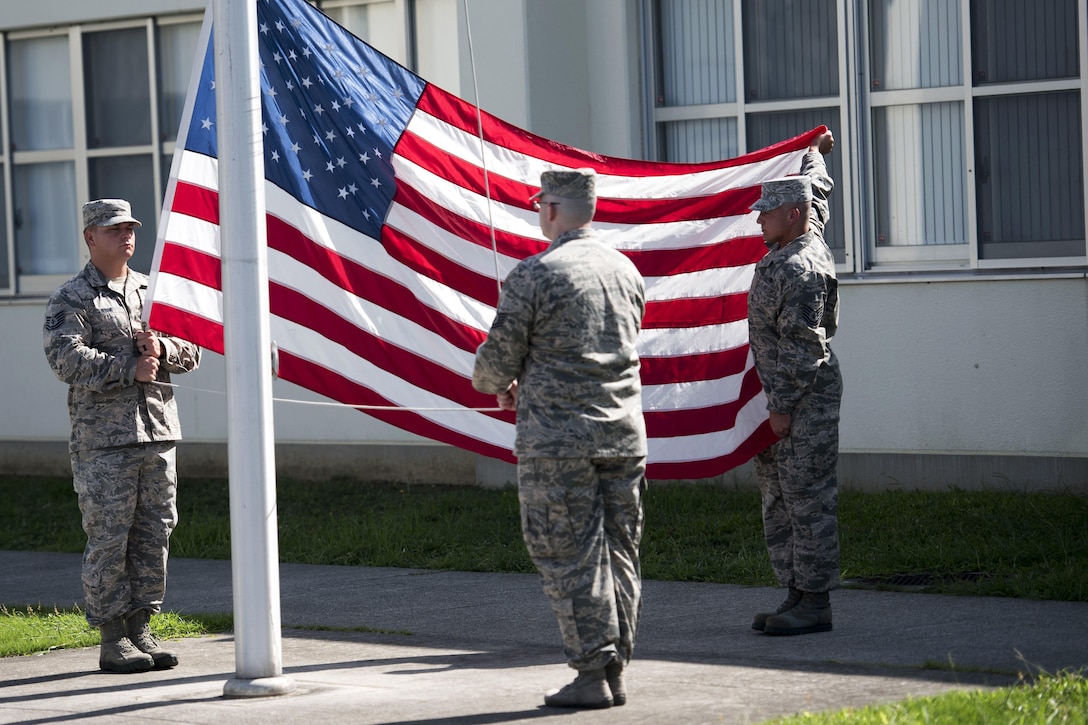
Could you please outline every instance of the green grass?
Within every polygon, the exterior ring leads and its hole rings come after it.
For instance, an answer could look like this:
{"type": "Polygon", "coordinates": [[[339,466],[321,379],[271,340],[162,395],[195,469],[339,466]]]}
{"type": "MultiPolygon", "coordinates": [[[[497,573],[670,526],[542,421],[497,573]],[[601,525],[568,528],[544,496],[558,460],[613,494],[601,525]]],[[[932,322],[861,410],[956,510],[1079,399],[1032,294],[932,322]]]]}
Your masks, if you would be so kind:
{"type": "Polygon", "coordinates": [[[816,713],[805,713],[773,720],[768,725],[1056,725],[1083,725],[1088,717],[1088,682],[1081,673],[1064,672],[1056,675],[1043,675],[1030,682],[1024,682],[1016,686],[991,690],[953,691],[942,695],[908,699],[891,704],[816,713]]]}
{"type": "MultiPolygon", "coordinates": [[[[99,631],[88,625],[82,610],[78,608],[61,610],[30,607],[10,609],[0,604],[0,657],[21,655],[58,649],[97,646],[100,642],[99,631]]],[[[233,624],[230,614],[205,614],[181,616],[172,612],[164,612],[152,618],[150,625],[154,635],[161,639],[200,636],[232,630],[233,624]]]]}
{"type": "MultiPolygon", "coordinates": [[[[839,501],[843,579],[877,581],[898,575],[929,575],[937,579],[927,592],[1088,602],[1088,497],[1068,494],[950,490],[945,492],[842,492],[839,501]]],[[[282,562],[498,572],[533,573],[520,533],[516,490],[441,486],[378,484],[339,479],[321,482],[279,481],[277,485],[278,546],[282,562]]],[[[645,500],[646,526],[642,549],[644,578],[757,585],[775,585],[763,543],[759,496],[754,489],[652,483],[645,500]]],[[[81,552],[85,541],[70,479],[0,477],[0,549],[81,552]]],[[[171,540],[172,557],[228,559],[230,555],[229,491],[222,479],[183,479],[179,485],[180,523],[171,540]]]]}

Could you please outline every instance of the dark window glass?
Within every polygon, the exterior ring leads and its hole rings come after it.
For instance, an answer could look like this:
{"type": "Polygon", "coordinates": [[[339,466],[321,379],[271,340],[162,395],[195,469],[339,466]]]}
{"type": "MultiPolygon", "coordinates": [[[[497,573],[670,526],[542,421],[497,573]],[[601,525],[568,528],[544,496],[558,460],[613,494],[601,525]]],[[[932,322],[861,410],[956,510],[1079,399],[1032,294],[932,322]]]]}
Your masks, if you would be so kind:
{"type": "Polygon", "coordinates": [[[981,98],[975,100],[978,231],[980,259],[1080,256],[1085,255],[1084,188],[1079,91],[981,98]]]}
{"type": "Polygon", "coordinates": [[[87,142],[89,148],[100,148],[151,144],[151,109],[148,64],[147,35],[143,28],[88,33],[83,36],[83,53],[87,123],[87,142]]]}
{"type": "Polygon", "coordinates": [[[779,99],[838,96],[838,44],[836,6],[835,0],[743,0],[743,32],[746,98],[751,101],[779,99]]]}

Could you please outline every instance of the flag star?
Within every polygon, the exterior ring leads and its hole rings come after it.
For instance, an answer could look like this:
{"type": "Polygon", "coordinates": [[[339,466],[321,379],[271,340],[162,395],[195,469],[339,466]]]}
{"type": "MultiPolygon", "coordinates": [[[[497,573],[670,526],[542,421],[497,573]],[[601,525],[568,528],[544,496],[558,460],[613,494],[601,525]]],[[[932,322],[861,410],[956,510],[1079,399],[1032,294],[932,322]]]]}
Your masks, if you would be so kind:
{"type": "Polygon", "coordinates": [[[334,164],[332,161],[328,161],[326,166],[326,170],[329,172],[334,172],[335,170],[334,164]]]}
{"type": "Polygon", "coordinates": [[[353,195],[358,191],[358,187],[353,183],[351,183],[348,188],[348,191],[353,195]]]}
{"type": "Polygon", "coordinates": [[[376,188],[380,187],[382,185],[380,181],[375,177],[370,181],[370,185],[371,185],[376,188]]]}
{"type": "Polygon", "coordinates": [[[210,118],[206,118],[202,120],[201,125],[202,129],[210,130],[214,123],[210,118]]]}
{"type": "Polygon", "coordinates": [[[356,72],[361,76],[365,78],[371,74],[371,70],[366,67],[359,67],[356,72]]]}
{"type": "Polygon", "coordinates": [[[213,91],[216,87],[216,83],[214,79],[212,79],[210,83],[210,87],[213,91]]]}
{"type": "Polygon", "coordinates": [[[293,91],[294,89],[294,85],[293,81],[289,80],[286,81],[286,86],[289,91],[293,91]]]}
{"type": "Polygon", "coordinates": [[[338,101],[334,100],[331,107],[335,111],[339,111],[341,107],[338,101]]]}
{"type": "Polygon", "coordinates": [[[266,124],[262,122],[262,134],[265,135],[267,134],[269,129],[268,128],[267,124],[266,124]]]}
{"type": "Polygon", "coordinates": [[[288,56],[289,60],[293,61],[297,59],[297,55],[293,49],[289,51],[288,56]]]}
{"type": "Polygon", "coordinates": [[[282,61],[282,57],[279,52],[275,52],[273,56],[274,61],[278,64],[282,61]]]}
{"type": "Polygon", "coordinates": [[[323,48],[327,51],[326,52],[330,53],[334,52],[336,48],[334,44],[330,43],[326,43],[323,48]]]}
{"type": "Polygon", "coordinates": [[[336,165],[342,169],[343,167],[347,165],[347,164],[346,160],[342,157],[338,157],[336,161],[336,165]]]}
{"type": "Polygon", "coordinates": [[[374,149],[375,157],[381,159],[382,158],[382,154],[380,150],[376,148],[374,149]]]}
{"type": "Polygon", "coordinates": [[[309,57],[312,53],[309,49],[308,47],[303,49],[303,55],[305,58],[309,58],[309,57]]]}
{"type": "Polygon", "coordinates": [[[285,126],[288,122],[289,124],[289,120],[285,115],[281,115],[279,119],[279,123],[285,126]]]}
{"type": "Polygon", "coordinates": [[[380,118],[377,122],[379,126],[383,127],[383,128],[387,126],[388,124],[388,120],[384,118],[380,118]]]}
{"type": "Polygon", "coordinates": [[[361,122],[357,126],[360,131],[360,132],[365,133],[366,129],[361,122]]]}
{"type": "Polygon", "coordinates": [[[345,98],[343,101],[343,105],[348,108],[350,109],[353,105],[354,104],[354,100],[350,98],[345,98]]]}
{"type": "Polygon", "coordinates": [[[300,18],[297,17],[292,19],[291,23],[293,27],[297,28],[301,26],[302,22],[300,18]]]}
{"type": "Polygon", "coordinates": [[[313,85],[309,77],[305,77],[307,78],[303,78],[301,82],[304,87],[308,88],[312,85],[313,85]]]}
{"type": "Polygon", "coordinates": [[[343,187],[339,188],[338,193],[339,198],[343,199],[347,197],[348,196],[348,192],[346,188],[343,187]]]}
{"type": "Polygon", "coordinates": [[[269,33],[269,28],[267,24],[263,22],[262,22],[259,29],[260,33],[265,34],[269,33]]]}
{"type": "Polygon", "coordinates": [[[278,150],[273,149],[271,156],[272,160],[277,162],[280,160],[280,156],[278,150]]]}
{"type": "Polygon", "coordinates": [[[350,126],[345,128],[345,133],[348,137],[353,138],[355,134],[354,130],[353,130],[350,126]]]}
{"type": "Polygon", "coordinates": [[[377,95],[370,91],[365,97],[370,103],[375,103],[379,100],[377,95]]]}
{"type": "Polygon", "coordinates": [[[334,131],[328,131],[325,136],[326,140],[330,141],[330,142],[334,140],[337,136],[334,131]]]}
{"type": "Polygon", "coordinates": [[[367,163],[370,159],[369,155],[364,151],[364,152],[359,155],[359,159],[363,164],[367,163]]]}
{"type": "Polygon", "coordinates": [[[297,154],[298,154],[300,150],[300,145],[296,142],[292,142],[291,146],[290,147],[292,151],[293,152],[297,154]]]}
{"type": "Polygon", "coordinates": [[[403,98],[403,92],[398,88],[393,91],[392,96],[395,98],[403,98]]]}
{"type": "Polygon", "coordinates": [[[303,176],[304,180],[308,182],[312,177],[313,176],[309,170],[308,169],[303,172],[303,176]]]}
{"type": "Polygon", "coordinates": [[[370,220],[370,213],[368,209],[364,209],[363,211],[363,215],[365,219],[370,220]]]}
{"type": "Polygon", "coordinates": [[[276,29],[280,32],[284,31],[286,27],[282,22],[283,21],[277,21],[275,25],[276,29]]]}
{"type": "Polygon", "coordinates": [[[315,144],[319,145],[321,144],[321,140],[319,135],[315,133],[313,137],[314,141],[315,144]]]}
{"type": "Polygon", "coordinates": [[[321,115],[325,112],[323,108],[323,107],[319,104],[314,107],[313,111],[319,115],[321,115]]]}
{"type": "Polygon", "coordinates": [[[272,99],[276,98],[278,94],[276,90],[275,89],[270,87],[266,92],[272,99]]]}
{"type": "Polygon", "coordinates": [[[334,78],[339,79],[340,79],[344,78],[344,74],[342,70],[338,69],[333,73],[334,78]]]}

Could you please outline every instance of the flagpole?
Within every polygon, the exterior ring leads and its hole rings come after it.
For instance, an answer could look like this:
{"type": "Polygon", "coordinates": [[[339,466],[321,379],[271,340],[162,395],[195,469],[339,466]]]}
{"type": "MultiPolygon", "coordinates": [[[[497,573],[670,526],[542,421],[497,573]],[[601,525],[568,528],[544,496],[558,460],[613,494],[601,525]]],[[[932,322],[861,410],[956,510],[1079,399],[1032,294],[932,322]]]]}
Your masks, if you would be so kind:
{"type": "Polygon", "coordinates": [[[282,694],[294,690],[294,681],[282,673],[272,397],[272,346],[270,337],[263,156],[256,11],[254,0],[212,0],[219,168],[219,199],[228,425],[228,459],[236,676],[223,686],[226,696],[252,697],[282,694]]]}

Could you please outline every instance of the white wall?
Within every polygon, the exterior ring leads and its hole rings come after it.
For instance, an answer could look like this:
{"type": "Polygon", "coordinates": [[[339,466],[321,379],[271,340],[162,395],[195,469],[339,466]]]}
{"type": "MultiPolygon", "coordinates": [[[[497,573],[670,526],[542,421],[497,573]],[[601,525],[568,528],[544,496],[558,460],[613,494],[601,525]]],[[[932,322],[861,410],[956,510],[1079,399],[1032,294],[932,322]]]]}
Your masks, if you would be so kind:
{"type": "Polygon", "coordinates": [[[930,453],[984,453],[1088,456],[1088,280],[1081,278],[953,280],[913,283],[844,283],[841,287],[840,332],[832,343],[842,365],[845,386],[841,427],[844,452],[920,451],[930,453]]]}

